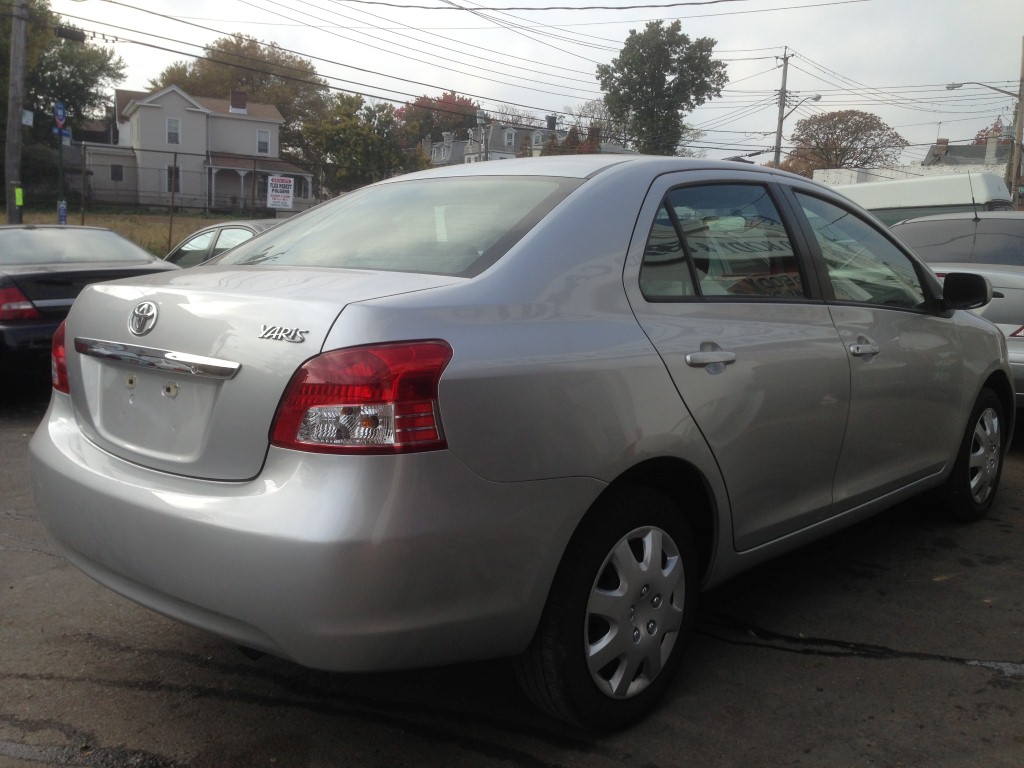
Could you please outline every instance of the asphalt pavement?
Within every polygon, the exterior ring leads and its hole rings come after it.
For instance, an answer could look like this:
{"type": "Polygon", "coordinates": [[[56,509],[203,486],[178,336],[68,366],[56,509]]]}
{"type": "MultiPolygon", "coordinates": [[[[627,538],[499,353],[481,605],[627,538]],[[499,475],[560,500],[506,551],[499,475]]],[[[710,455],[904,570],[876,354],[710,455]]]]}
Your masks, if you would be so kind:
{"type": "Polygon", "coordinates": [[[102,768],[481,767],[610,766],[720,768],[803,767],[1022,768],[1024,759],[1024,439],[1012,448],[996,505],[987,520],[964,526],[937,517],[926,502],[907,503],[852,529],[750,572],[704,597],[697,637],[665,703],[644,722],[620,733],[581,733],[536,713],[519,692],[503,661],[402,673],[347,676],[313,671],[273,658],[250,659],[229,643],[147,611],[93,583],[61,558],[36,518],[27,481],[26,444],[44,413],[48,391],[38,378],[0,385],[0,768],[63,766],[102,768]]]}

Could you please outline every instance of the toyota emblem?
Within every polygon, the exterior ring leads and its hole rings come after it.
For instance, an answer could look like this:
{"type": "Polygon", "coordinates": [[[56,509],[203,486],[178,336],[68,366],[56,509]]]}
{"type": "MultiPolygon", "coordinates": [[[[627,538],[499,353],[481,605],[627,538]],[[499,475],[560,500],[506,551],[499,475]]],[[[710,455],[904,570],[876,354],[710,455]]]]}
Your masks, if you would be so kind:
{"type": "Polygon", "coordinates": [[[141,303],[135,307],[130,316],[128,322],[128,327],[131,333],[136,336],[142,336],[147,334],[152,330],[156,323],[157,319],[157,307],[155,303],[148,301],[141,303]]]}

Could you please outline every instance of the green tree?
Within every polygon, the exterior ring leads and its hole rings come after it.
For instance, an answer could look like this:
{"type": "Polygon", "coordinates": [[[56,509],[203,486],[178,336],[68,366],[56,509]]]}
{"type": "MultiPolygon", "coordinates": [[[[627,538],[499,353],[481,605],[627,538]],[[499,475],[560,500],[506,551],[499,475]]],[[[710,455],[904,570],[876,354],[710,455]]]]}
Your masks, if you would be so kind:
{"type": "Polygon", "coordinates": [[[281,155],[291,160],[301,162],[316,162],[320,160],[313,152],[303,129],[306,125],[322,121],[331,108],[331,97],[327,82],[317,75],[316,69],[310,61],[286,51],[272,43],[264,43],[245,35],[238,34],[216,40],[204,49],[204,57],[189,63],[174,62],[149,84],[154,90],[176,85],[192,96],[228,98],[232,91],[244,91],[250,101],[275,105],[284,119],[280,134],[281,155]]]}
{"type": "MultiPolygon", "coordinates": [[[[26,49],[25,86],[23,108],[34,112],[38,139],[52,141],[51,126],[54,103],[60,101],[65,105],[69,127],[78,127],[84,120],[103,115],[103,107],[109,101],[108,92],[125,78],[125,64],[108,48],[58,37],[54,32],[59,28],[74,29],[60,24],[60,17],[50,11],[48,0],[27,0],[28,15],[26,49]]],[[[0,0],[0,16],[3,20],[0,30],[0,88],[5,96],[0,102],[3,120],[0,124],[0,131],[5,130],[9,79],[10,46],[13,4],[11,0],[0,0]]]]}
{"type": "Polygon", "coordinates": [[[628,143],[642,153],[672,155],[680,153],[687,131],[684,115],[717,95],[728,81],[725,63],[711,59],[716,41],[710,38],[692,39],[682,31],[678,19],[666,27],[661,20],[649,22],[642,33],[631,30],[619,55],[608,65],[598,65],[597,74],[611,118],[625,128],[628,143]]]}
{"type": "Polygon", "coordinates": [[[874,114],[856,110],[842,110],[817,115],[798,121],[790,138],[794,147],[779,167],[811,178],[814,170],[840,168],[875,168],[895,165],[908,141],[874,114]]]}
{"type": "Polygon", "coordinates": [[[398,118],[397,111],[392,105],[381,103],[368,105],[360,95],[338,94],[333,101],[333,106],[323,121],[307,126],[310,143],[323,158],[332,172],[326,175],[325,182],[332,193],[348,191],[382,179],[427,167],[429,160],[420,149],[412,127],[398,118]]]}
{"type": "MultiPolygon", "coordinates": [[[[55,33],[61,25],[60,17],[51,12],[48,0],[27,0],[28,20],[26,31],[26,57],[23,108],[34,114],[34,127],[22,131],[23,152],[21,180],[27,189],[38,183],[48,189],[53,186],[58,164],[56,140],[52,133],[54,103],[60,100],[65,106],[67,117],[66,128],[78,128],[88,119],[100,117],[109,99],[108,92],[124,79],[125,64],[109,48],[59,37],[55,33]]],[[[4,96],[0,101],[0,143],[6,143],[7,101],[13,4],[10,0],[0,0],[0,87],[4,96]]]]}

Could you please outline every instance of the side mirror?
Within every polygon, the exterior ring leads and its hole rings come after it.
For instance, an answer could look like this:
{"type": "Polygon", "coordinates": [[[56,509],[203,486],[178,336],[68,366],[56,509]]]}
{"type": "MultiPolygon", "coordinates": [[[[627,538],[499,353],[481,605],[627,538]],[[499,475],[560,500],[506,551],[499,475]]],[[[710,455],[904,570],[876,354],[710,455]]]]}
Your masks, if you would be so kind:
{"type": "Polygon", "coordinates": [[[948,309],[976,309],[986,305],[993,299],[993,290],[988,278],[980,274],[960,272],[951,272],[946,275],[943,284],[943,302],[948,309]]]}

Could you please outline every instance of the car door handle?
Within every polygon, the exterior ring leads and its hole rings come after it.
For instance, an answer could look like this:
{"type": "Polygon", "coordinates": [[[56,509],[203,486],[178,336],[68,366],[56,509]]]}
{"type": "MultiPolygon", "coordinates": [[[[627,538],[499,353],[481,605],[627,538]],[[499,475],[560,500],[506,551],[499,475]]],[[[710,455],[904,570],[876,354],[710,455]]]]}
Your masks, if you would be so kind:
{"type": "Polygon", "coordinates": [[[722,349],[713,342],[702,342],[700,351],[687,353],[684,360],[688,366],[696,368],[706,368],[713,365],[718,369],[724,368],[724,366],[735,362],[736,354],[722,349]]]}
{"type": "Polygon", "coordinates": [[[876,355],[880,353],[880,345],[862,337],[849,346],[850,354],[855,357],[868,357],[876,355]]]}
{"type": "Polygon", "coordinates": [[[736,358],[735,353],[719,350],[721,351],[697,352],[687,353],[685,357],[687,365],[694,367],[705,367],[716,363],[727,364],[735,362],[736,358]]]}

